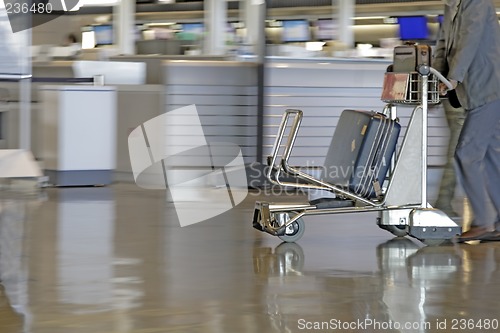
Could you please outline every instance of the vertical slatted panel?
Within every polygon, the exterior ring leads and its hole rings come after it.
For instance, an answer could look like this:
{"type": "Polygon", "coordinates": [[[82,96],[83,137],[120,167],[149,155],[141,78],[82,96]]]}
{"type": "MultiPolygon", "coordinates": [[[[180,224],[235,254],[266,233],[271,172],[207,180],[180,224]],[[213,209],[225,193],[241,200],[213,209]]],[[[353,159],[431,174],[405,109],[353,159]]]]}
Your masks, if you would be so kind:
{"type": "MultiPolygon", "coordinates": [[[[166,96],[165,107],[167,112],[192,104],[196,106],[207,143],[230,143],[240,146],[245,163],[251,163],[256,160],[257,144],[257,74],[255,65],[250,63],[199,61],[189,61],[179,62],[166,62],[165,71],[165,82],[166,96]]],[[[180,125],[186,136],[187,141],[189,138],[190,129],[188,125],[180,125]]]]}

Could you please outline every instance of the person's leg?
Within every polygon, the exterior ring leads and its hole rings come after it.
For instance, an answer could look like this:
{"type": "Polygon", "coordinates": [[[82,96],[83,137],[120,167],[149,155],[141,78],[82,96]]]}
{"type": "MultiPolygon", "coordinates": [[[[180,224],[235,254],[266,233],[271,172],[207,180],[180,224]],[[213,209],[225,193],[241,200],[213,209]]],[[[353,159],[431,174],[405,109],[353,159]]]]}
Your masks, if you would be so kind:
{"type": "Polygon", "coordinates": [[[500,120],[499,120],[486,154],[485,165],[485,174],[488,193],[496,212],[496,230],[500,232],[500,120]]]}
{"type": "Polygon", "coordinates": [[[466,119],[459,140],[455,154],[458,174],[473,211],[474,219],[470,230],[462,235],[463,238],[472,237],[488,232],[492,229],[496,218],[488,207],[492,204],[487,188],[487,183],[492,180],[486,181],[487,176],[485,173],[485,159],[489,145],[493,139],[496,129],[500,120],[500,101],[496,101],[471,111],[467,112],[466,119]]]}
{"type": "Polygon", "coordinates": [[[443,173],[440,184],[438,195],[435,206],[450,216],[457,216],[457,213],[453,209],[451,204],[454,197],[457,182],[457,178],[455,170],[455,163],[454,156],[461,130],[463,126],[465,114],[464,108],[453,108],[447,100],[443,100],[443,105],[450,133],[447,151],[447,161],[443,173]]]}

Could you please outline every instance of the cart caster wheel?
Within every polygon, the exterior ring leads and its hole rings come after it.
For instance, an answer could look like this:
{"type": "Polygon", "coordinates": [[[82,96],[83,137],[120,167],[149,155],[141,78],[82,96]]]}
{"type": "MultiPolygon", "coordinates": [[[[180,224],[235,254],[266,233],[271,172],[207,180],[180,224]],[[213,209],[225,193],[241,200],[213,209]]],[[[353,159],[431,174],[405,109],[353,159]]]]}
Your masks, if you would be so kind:
{"type": "Polygon", "coordinates": [[[439,246],[443,244],[448,240],[445,239],[425,239],[421,240],[421,242],[428,246],[439,246]]]}
{"type": "Polygon", "coordinates": [[[278,236],[282,241],[290,243],[298,241],[303,235],[305,231],[305,224],[302,218],[299,218],[294,222],[286,228],[285,235],[278,236]]]}
{"type": "Polygon", "coordinates": [[[386,225],[382,228],[388,231],[397,237],[404,237],[408,235],[408,233],[406,230],[406,226],[394,225],[386,225]]]}

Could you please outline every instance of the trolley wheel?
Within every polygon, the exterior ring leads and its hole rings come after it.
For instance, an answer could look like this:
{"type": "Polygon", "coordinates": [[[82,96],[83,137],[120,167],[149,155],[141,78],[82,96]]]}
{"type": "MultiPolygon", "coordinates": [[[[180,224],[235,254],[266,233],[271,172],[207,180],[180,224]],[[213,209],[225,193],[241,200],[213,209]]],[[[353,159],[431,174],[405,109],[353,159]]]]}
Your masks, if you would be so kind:
{"type": "Polygon", "coordinates": [[[428,246],[439,246],[441,245],[447,241],[446,239],[422,239],[421,242],[428,246]]]}
{"type": "Polygon", "coordinates": [[[287,227],[284,235],[278,236],[282,241],[292,243],[290,242],[295,242],[299,240],[303,235],[305,231],[305,224],[302,218],[299,218],[287,227]]]}
{"type": "Polygon", "coordinates": [[[382,225],[381,228],[388,231],[397,237],[404,237],[409,234],[408,233],[406,230],[406,226],[394,225],[382,225]]]}

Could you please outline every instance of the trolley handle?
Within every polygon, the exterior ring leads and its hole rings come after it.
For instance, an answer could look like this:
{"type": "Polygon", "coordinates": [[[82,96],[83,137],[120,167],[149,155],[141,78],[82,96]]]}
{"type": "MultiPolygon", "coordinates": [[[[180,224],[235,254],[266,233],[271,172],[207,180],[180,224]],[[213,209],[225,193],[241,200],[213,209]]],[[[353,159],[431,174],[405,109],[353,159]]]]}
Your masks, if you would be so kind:
{"type": "Polygon", "coordinates": [[[283,165],[283,161],[288,161],[302,120],[303,114],[302,110],[292,109],[287,109],[283,115],[279,128],[278,134],[276,136],[275,142],[272,149],[272,154],[267,157],[267,163],[270,168],[268,170],[266,176],[271,181],[274,172],[275,179],[278,179],[281,171],[280,165],[283,165]],[[288,123],[291,117],[293,121],[289,129],[288,127],[288,123]],[[287,136],[288,140],[283,147],[283,142],[287,136]],[[282,159],[278,165],[277,163],[278,159],[282,159]],[[281,156],[278,155],[283,148],[281,156]]]}

